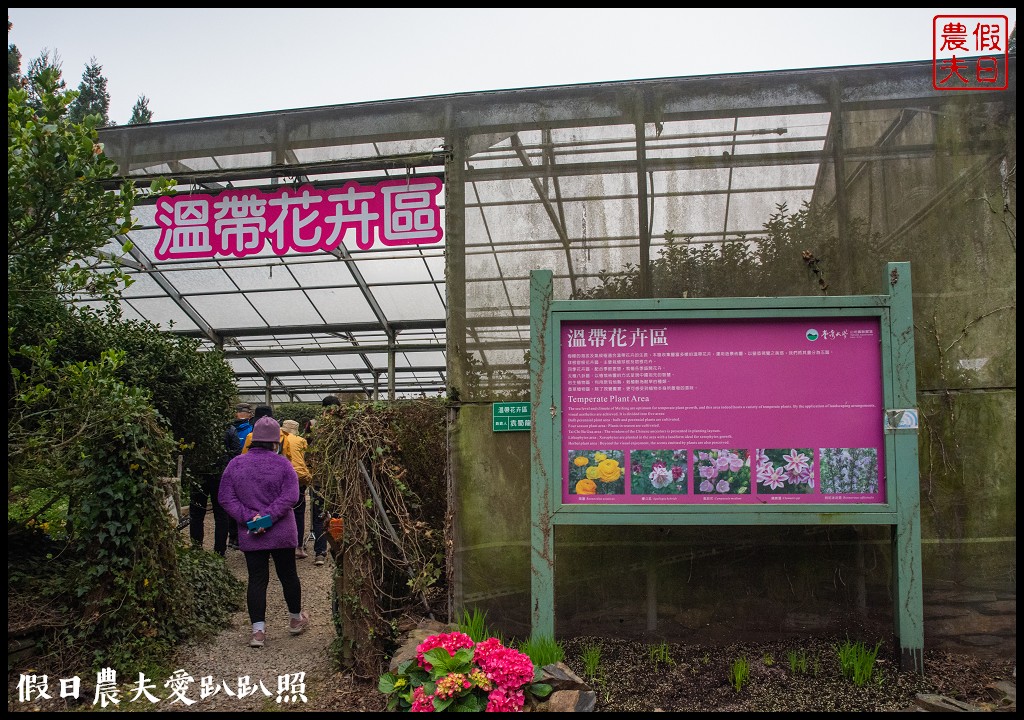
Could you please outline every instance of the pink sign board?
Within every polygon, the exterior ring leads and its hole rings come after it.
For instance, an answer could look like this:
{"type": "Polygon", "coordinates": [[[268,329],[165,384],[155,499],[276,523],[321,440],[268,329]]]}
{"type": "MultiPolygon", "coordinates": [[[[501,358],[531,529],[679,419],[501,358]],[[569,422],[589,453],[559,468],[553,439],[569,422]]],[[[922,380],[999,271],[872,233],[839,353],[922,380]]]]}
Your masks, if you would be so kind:
{"type": "Polygon", "coordinates": [[[876,316],[772,319],[624,321],[563,321],[560,325],[562,498],[564,504],[715,505],[746,504],[775,505],[885,503],[884,444],[880,320],[876,316]]]}
{"type": "Polygon", "coordinates": [[[180,195],[160,198],[157,202],[156,223],[162,230],[154,253],[158,260],[223,256],[244,257],[261,253],[268,246],[276,253],[330,251],[344,243],[366,251],[378,243],[387,247],[436,243],[442,239],[441,216],[436,200],[443,186],[438,178],[406,178],[365,186],[351,180],[339,189],[318,189],[308,185],[266,193],[256,189],[231,189],[216,195],[180,195]]]}

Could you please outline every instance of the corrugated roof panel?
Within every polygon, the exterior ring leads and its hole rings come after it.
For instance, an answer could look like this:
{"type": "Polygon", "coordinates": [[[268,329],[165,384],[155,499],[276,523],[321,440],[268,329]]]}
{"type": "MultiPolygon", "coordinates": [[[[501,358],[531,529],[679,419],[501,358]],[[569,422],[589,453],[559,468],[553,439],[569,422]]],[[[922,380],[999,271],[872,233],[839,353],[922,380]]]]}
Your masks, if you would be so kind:
{"type": "Polygon", "coordinates": [[[232,264],[226,267],[227,273],[241,291],[256,290],[271,288],[297,288],[299,284],[289,270],[279,260],[275,259],[261,264],[242,266],[232,264]]]}
{"type": "Polygon", "coordinates": [[[327,323],[349,323],[372,322],[376,319],[369,305],[358,288],[338,288],[336,289],[314,290],[307,291],[310,298],[327,323]]]}
{"type": "Polygon", "coordinates": [[[388,319],[394,321],[421,319],[443,319],[445,315],[445,308],[434,286],[430,285],[404,285],[402,286],[378,286],[373,288],[374,294],[378,304],[388,319]]]}
{"type": "Polygon", "coordinates": [[[195,330],[199,327],[194,323],[179,305],[169,298],[140,298],[132,300],[123,301],[134,309],[142,318],[155,323],[165,330],[173,329],[178,330],[195,330]]]}
{"type": "Polygon", "coordinates": [[[189,298],[190,304],[214,327],[228,328],[249,327],[265,328],[269,324],[257,312],[242,294],[215,294],[217,295],[195,296],[189,298]]]}
{"type": "Polygon", "coordinates": [[[302,290],[249,293],[246,297],[257,309],[270,325],[280,328],[284,333],[288,325],[309,325],[323,322],[321,315],[313,305],[302,290]]]}

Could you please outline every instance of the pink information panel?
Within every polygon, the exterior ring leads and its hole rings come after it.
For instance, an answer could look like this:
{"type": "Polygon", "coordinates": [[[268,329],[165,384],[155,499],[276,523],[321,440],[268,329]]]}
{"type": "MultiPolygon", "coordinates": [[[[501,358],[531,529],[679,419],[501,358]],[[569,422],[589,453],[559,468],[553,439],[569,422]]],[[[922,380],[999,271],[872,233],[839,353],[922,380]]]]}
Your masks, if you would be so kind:
{"type": "Polygon", "coordinates": [[[762,504],[767,505],[885,503],[880,321],[878,317],[631,321],[562,321],[560,330],[563,484],[563,504],[703,505],[762,504]]]}

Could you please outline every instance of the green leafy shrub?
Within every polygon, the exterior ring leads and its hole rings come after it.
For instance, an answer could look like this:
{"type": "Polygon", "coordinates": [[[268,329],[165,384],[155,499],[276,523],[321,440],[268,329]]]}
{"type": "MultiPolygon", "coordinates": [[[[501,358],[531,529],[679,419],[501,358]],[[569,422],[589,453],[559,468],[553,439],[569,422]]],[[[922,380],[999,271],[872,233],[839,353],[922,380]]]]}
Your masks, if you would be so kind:
{"type": "Polygon", "coordinates": [[[164,418],[177,445],[176,451],[183,455],[183,487],[186,491],[202,475],[221,472],[226,462],[223,443],[223,430],[233,416],[231,410],[237,391],[233,373],[219,349],[204,349],[198,339],[162,332],[159,327],[146,321],[124,320],[116,316],[102,316],[88,312],[78,312],[62,331],[60,358],[83,360],[97,356],[107,348],[125,351],[124,361],[117,375],[124,383],[147,390],[152,404],[164,418]]]}
{"type": "Polygon", "coordinates": [[[9,575],[21,578],[15,600],[24,629],[43,634],[44,660],[60,674],[66,668],[109,665],[125,672],[167,654],[190,630],[218,619],[195,615],[210,599],[182,608],[191,590],[181,570],[177,532],[166,510],[163,478],[172,474],[175,451],[205,442],[212,456],[229,409],[227,397],[234,389],[231,372],[217,353],[199,354],[196,342],[160,333],[153,325],[122,322],[114,303],[131,280],[110,254],[109,240],[135,226],[134,204],[142,195],[131,181],[118,182],[119,167],[102,153],[93,115],[76,124],[66,116],[77,93],[64,91],[59,68],[48,66],[32,77],[33,103],[23,88],[8,91],[8,544],[21,548],[16,560],[9,560],[9,575]],[[74,305],[83,298],[96,299],[102,311],[74,305]]]}
{"type": "Polygon", "coordinates": [[[184,584],[190,591],[186,609],[190,610],[188,620],[181,625],[181,632],[191,638],[206,632],[216,632],[228,624],[231,614],[243,607],[245,584],[236,578],[227,567],[224,560],[220,555],[193,548],[190,543],[180,542],[177,549],[178,565],[184,584]]]}

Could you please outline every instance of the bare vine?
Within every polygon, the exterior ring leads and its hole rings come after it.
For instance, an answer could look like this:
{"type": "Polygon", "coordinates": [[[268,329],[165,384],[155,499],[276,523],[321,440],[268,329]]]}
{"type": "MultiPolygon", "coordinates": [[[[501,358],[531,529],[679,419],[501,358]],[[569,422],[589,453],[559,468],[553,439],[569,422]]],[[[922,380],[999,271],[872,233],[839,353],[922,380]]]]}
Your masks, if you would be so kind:
{"type": "Polygon", "coordinates": [[[344,529],[341,541],[333,544],[341,575],[337,587],[339,633],[342,640],[342,662],[361,675],[375,678],[394,638],[394,621],[405,607],[416,601],[430,614],[425,592],[438,578],[443,566],[432,553],[427,526],[409,509],[420,502],[406,481],[407,471],[400,459],[400,448],[395,431],[396,419],[394,407],[384,404],[356,404],[334,408],[318,420],[308,457],[324,498],[326,513],[343,521],[344,529]]]}

